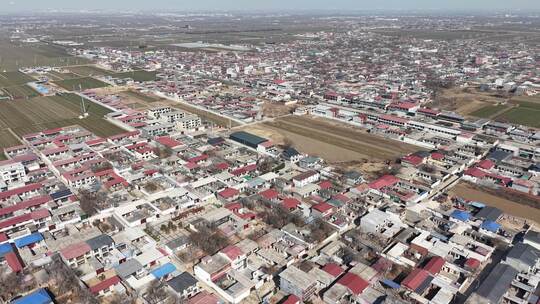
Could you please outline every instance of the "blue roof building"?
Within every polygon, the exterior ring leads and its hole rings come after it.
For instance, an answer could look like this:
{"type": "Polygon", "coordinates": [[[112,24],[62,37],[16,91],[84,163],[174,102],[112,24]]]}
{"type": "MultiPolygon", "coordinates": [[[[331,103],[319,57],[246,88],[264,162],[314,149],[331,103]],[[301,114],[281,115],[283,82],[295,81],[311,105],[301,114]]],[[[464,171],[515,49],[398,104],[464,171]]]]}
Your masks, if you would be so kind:
{"type": "Polygon", "coordinates": [[[13,304],[49,304],[53,303],[53,302],[50,296],[47,291],[43,288],[41,288],[25,296],[12,301],[10,302],[13,304]]]}
{"type": "Polygon", "coordinates": [[[18,239],[14,242],[17,248],[21,248],[29,245],[37,243],[43,240],[43,236],[38,232],[34,233],[24,237],[18,239]]]}
{"type": "Polygon", "coordinates": [[[481,224],[480,228],[496,233],[500,228],[502,226],[496,222],[490,220],[486,220],[481,224]]]}
{"type": "Polygon", "coordinates": [[[456,219],[460,221],[466,222],[469,221],[470,217],[470,213],[466,211],[459,210],[455,210],[451,213],[450,217],[456,219]]]}
{"type": "Polygon", "coordinates": [[[151,271],[151,274],[155,276],[158,280],[159,279],[175,271],[176,269],[176,267],[171,263],[167,263],[151,271]]]}
{"type": "Polygon", "coordinates": [[[0,245],[0,257],[3,257],[5,254],[13,251],[12,245],[9,243],[5,243],[0,245]]]}

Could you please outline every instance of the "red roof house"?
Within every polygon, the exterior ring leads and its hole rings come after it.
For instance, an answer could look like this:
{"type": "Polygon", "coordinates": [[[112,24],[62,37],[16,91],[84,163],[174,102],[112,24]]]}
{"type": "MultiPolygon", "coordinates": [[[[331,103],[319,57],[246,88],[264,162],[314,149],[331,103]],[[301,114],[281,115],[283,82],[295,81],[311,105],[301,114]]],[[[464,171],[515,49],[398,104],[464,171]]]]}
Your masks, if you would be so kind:
{"type": "Polygon", "coordinates": [[[344,273],[344,270],[338,264],[334,263],[328,263],[321,269],[331,275],[335,278],[339,277],[340,275],[344,273]]]}
{"type": "Polygon", "coordinates": [[[369,283],[361,278],[357,275],[350,272],[349,272],[339,279],[337,283],[346,287],[354,294],[357,295],[363,292],[369,285],[369,283]]]}
{"type": "Polygon", "coordinates": [[[429,277],[429,272],[426,270],[418,268],[416,268],[402,281],[401,285],[409,289],[414,291],[415,290],[429,277]]]}

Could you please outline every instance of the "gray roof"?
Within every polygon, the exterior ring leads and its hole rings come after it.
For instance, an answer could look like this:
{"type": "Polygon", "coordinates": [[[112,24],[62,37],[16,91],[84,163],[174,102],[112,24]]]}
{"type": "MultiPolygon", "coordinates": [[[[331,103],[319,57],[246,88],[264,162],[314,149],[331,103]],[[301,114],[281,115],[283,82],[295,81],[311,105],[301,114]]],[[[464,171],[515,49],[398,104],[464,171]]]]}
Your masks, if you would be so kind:
{"type": "Polygon", "coordinates": [[[514,268],[506,264],[498,264],[490,273],[482,283],[476,292],[479,295],[488,300],[492,303],[498,303],[507,290],[518,273],[514,268]]]}
{"type": "Polygon", "coordinates": [[[102,234],[88,240],[86,242],[91,248],[93,250],[114,244],[114,242],[112,238],[108,235],[104,234],[102,234]]]}
{"type": "Polygon", "coordinates": [[[188,237],[184,236],[180,236],[166,243],[166,246],[172,250],[176,250],[176,249],[181,247],[189,243],[189,241],[188,237]]]}
{"type": "Polygon", "coordinates": [[[507,255],[507,258],[512,258],[518,260],[522,263],[530,267],[534,266],[539,258],[540,260],[540,251],[529,245],[524,243],[517,243],[510,251],[507,255]]]}
{"type": "Polygon", "coordinates": [[[173,278],[166,283],[175,291],[175,292],[180,293],[197,283],[197,279],[193,277],[190,273],[186,272],[184,272],[179,275],[173,278]]]}
{"type": "Polygon", "coordinates": [[[475,215],[477,218],[483,219],[487,219],[492,221],[496,221],[502,216],[503,212],[499,209],[494,207],[488,206],[487,206],[483,208],[475,215]]]}
{"type": "Polygon", "coordinates": [[[530,230],[525,234],[524,239],[534,243],[540,244],[540,233],[536,231],[530,230]]]}
{"type": "Polygon", "coordinates": [[[139,270],[143,268],[142,264],[135,259],[130,259],[116,267],[116,272],[120,278],[125,279],[137,272],[139,270]]]}

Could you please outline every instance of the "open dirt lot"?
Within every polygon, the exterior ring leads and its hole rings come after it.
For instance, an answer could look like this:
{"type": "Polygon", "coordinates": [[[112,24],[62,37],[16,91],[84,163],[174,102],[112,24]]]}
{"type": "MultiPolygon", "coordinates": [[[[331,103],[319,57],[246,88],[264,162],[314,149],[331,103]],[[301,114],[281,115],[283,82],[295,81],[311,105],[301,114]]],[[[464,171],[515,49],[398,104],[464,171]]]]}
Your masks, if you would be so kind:
{"type": "Polygon", "coordinates": [[[492,206],[500,209],[506,213],[513,216],[527,219],[531,221],[535,221],[537,225],[540,224],[540,209],[534,208],[533,207],[517,203],[507,199],[493,195],[489,193],[476,189],[474,189],[465,183],[460,183],[453,188],[449,193],[452,195],[461,197],[468,200],[478,201],[490,206],[492,206]]]}
{"type": "Polygon", "coordinates": [[[385,166],[384,161],[392,160],[409,153],[419,151],[417,147],[369,134],[362,130],[350,127],[340,123],[317,118],[293,116],[287,116],[268,123],[245,126],[243,129],[263,137],[269,138],[277,144],[290,144],[301,152],[321,157],[333,165],[348,169],[356,169],[366,173],[379,171],[385,166]]]}
{"type": "MultiPolygon", "coordinates": [[[[508,100],[504,98],[495,96],[491,93],[481,92],[473,88],[466,89],[458,88],[450,88],[442,91],[436,99],[432,102],[431,107],[437,108],[443,110],[454,111],[462,115],[469,116],[474,116],[475,112],[482,114],[488,110],[482,111],[485,107],[495,106],[508,100]]],[[[486,113],[489,114],[496,114],[494,113],[486,113]]]]}

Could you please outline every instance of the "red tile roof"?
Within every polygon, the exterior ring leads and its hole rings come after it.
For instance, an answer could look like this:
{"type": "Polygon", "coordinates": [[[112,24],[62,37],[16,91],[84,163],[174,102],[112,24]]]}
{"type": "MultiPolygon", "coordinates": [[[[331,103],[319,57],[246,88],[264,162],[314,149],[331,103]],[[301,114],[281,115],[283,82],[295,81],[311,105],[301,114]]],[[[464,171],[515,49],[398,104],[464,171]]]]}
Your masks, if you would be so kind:
{"type": "Polygon", "coordinates": [[[292,294],[288,296],[286,300],[281,303],[283,304],[297,304],[301,303],[299,298],[296,296],[292,294]]]}
{"type": "Polygon", "coordinates": [[[220,170],[225,170],[229,168],[229,164],[225,162],[221,162],[223,163],[219,163],[215,165],[216,168],[220,170]]]}
{"type": "Polygon", "coordinates": [[[27,200],[21,202],[17,204],[3,208],[0,209],[0,216],[1,216],[12,213],[19,210],[22,210],[42,205],[52,200],[52,198],[48,195],[40,195],[27,200]]]}
{"type": "Polygon", "coordinates": [[[328,263],[321,269],[336,278],[340,276],[340,275],[344,273],[344,270],[338,264],[334,263],[328,263]]]}
{"type": "Polygon", "coordinates": [[[467,175],[478,178],[482,178],[486,176],[486,173],[483,171],[475,167],[471,168],[470,168],[464,171],[464,175],[467,175]]]}
{"type": "Polygon", "coordinates": [[[70,260],[68,259],[76,258],[85,254],[91,251],[91,247],[85,242],[78,242],[80,243],[73,244],[66,247],[60,251],[61,254],[64,258],[70,260]]]}
{"type": "Polygon", "coordinates": [[[262,197],[268,200],[272,200],[278,198],[279,194],[275,189],[270,188],[270,189],[265,190],[259,193],[262,197]]]}
{"type": "Polygon", "coordinates": [[[481,161],[476,165],[480,168],[490,170],[488,169],[494,168],[492,167],[496,164],[492,161],[487,159],[485,159],[481,161]]]}
{"type": "Polygon", "coordinates": [[[416,268],[402,281],[401,285],[411,290],[416,290],[429,276],[429,272],[423,269],[417,268],[416,268]]]}
{"type": "Polygon", "coordinates": [[[164,136],[156,138],[156,141],[165,146],[172,148],[182,145],[183,143],[168,136],[164,136]]]}
{"type": "Polygon", "coordinates": [[[332,209],[333,208],[332,205],[329,204],[325,202],[324,202],[317,204],[312,207],[312,209],[314,209],[322,213],[324,213],[332,209]]]}
{"type": "Polygon", "coordinates": [[[424,159],[416,155],[408,155],[404,157],[403,156],[402,161],[405,162],[409,163],[415,166],[417,166],[421,164],[423,160],[424,159]]]}
{"type": "Polygon", "coordinates": [[[322,181],[318,184],[321,189],[323,190],[331,188],[333,184],[331,184],[333,183],[327,180],[323,180],[325,181],[322,181]]]}
{"type": "Polygon", "coordinates": [[[478,268],[480,265],[481,264],[480,261],[474,258],[468,258],[465,263],[465,266],[469,268],[474,269],[478,268]]]}
{"type": "Polygon", "coordinates": [[[290,210],[291,209],[296,209],[301,203],[300,201],[294,198],[284,198],[282,202],[283,207],[290,210]]]}
{"type": "Polygon", "coordinates": [[[116,276],[114,276],[102,281],[99,283],[95,285],[90,287],[90,291],[95,294],[99,293],[99,292],[117,284],[121,281],[119,277],[115,275],[116,276]]]}
{"type": "Polygon", "coordinates": [[[257,169],[257,165],[255,164],[251,164],[238,169],[232,171],[231,174],[237,176],[243,175],[244,174],[248,172],[254,171],[257,169]]]}
{"type": "Polygon", "coordinates": [[[221,250],[221,253],[225,254],[230,260],[234,260],[243,255],[244,254],[242,250],[238,247],[234,245],[229,245],[221,250]]]}
{"type": "Polygon", "coordinates": [[[240,193],[239,192],[237,189],[233,188],[226,188],[217,194],[226,199],[228,199],[236,196],[240,193]]]}
{"type": "Polygon", "coordinates": [[[12,251],[5,254],[4,257],[8,265],[12,270],[14,272],[19,272],[23,270],[23,267],[22,262],[18,256],[15,252],[12,251]]]}
{"type": "Polygon", "coordinates": [[[361,278],[357,275],[350,272],[349,272],[339,279],[337,283],[342,285],[348,288],[353,294],[357,295],[363,292],[369,285],[369,283],[361,278]]]}
{"type": "Polygon", "coordinates": [[[34,183],[36,184],[30,184],[25,186],[10,190],[6,191],[0,193],[0,200],[10,198],[11,196],[18,195],[28,192],[34,191],[41,188],[43,184],[39,183],[34,183]]]}
{"type": "Polygon", "coordinates": [[[437,256],[430,259],[428,263],[425,265],[423,269],[427,271],[433,275],[435,275],[439,273],[444,265],[445,265],[445,260],[442,258],[437,256]]]}
{"type": "Polygon", "coordinates": [[[0,222],[0,229],[15,225],[32,220],[35,220],[44,218],[49,216],[49,211],[46,209],[39,209],[28,213],[7,219],[7,220],[0,222]]]}
{"type": "Polygon", "coordinates": [[[216,296],[205,291],[202,291],[188,300],[187,301],[188,304],[217,304],[221,302],[216,296]]]}
{"type": "Polygon", "coordinates": [[[400,181],[399,178],[396,177],[392,175],[385,175],[367,185],[373,189],[379,190],[383,188],[392,186],[396,184],[400,181]]]}

